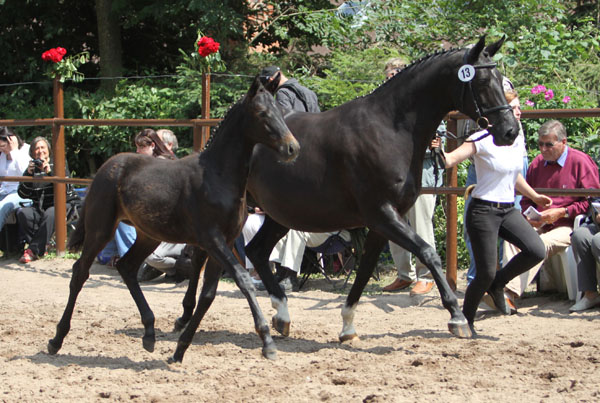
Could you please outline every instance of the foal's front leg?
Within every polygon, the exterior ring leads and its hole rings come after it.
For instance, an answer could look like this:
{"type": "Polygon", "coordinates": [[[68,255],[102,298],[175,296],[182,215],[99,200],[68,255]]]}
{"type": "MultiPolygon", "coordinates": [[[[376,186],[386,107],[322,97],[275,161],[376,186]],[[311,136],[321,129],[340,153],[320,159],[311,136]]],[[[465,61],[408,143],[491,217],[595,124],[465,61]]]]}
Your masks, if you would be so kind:
{"type": "Polygon", "coordinates": [[[276,358],[276,347],[270,335],[268,324],[264,318],[256,299],[253,286],[248,273],[238,262],[222,237],[213,240],[213,246],[209,250],[210,258],[205,273],[204,282],[195,312],[179,339],[175,353],[169,361],[174,362],[181,362],[184,354],[191,342],[201,320],[214,300],[222,266],[229,270],[240,289],[247,299],[254,318],[255,328],[263,341],[263,356],[270,359],[276,358]]]}

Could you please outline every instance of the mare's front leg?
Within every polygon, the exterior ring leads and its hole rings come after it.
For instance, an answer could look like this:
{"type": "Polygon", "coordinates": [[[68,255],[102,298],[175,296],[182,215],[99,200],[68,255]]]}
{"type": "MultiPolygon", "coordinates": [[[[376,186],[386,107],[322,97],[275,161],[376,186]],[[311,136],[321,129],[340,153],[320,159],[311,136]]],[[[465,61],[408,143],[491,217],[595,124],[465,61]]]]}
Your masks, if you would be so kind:
{"type": "Polygon", "coordinates": [[[448,324],[449,331],[459,337],[472,337],[472,332],[468,325],[467,321],[458,304],[457,298],[448,283],[442,271],[441,259],[433,247],[426,242],[403,220],[399,216],[397,212],[394,208],[388,206],[379,210],[381,213],[374,225],[373,221],[368,223],[370,230],[380,233],[381,235],[412,253],[424,264],[428,267],[437,286],[441,297],[443,306],[451,313],[451,318],[448,324]]]}
{"type": "Polygon", "coordinates": [[[364,247],[364,252],[359,264],[355,280],[347,297],[346,302],[342,310],[343,327],[339,337],[341,342],[347,341],[357,337],[356,331],[353,324],[354,317],[357,305],[366,285],[371,277],[378,261],[379,256],[387,240],[373,231],[368,231],[364,247]]]}
{"type": "Polygon", "coordinates": [[[240,265],[228,246],[222,236],[216,236],[208,250],[210,258],[205,273],[204,282],[196,309],[189,323],[181,335],[174,355],[170,361],[181,362],[184,354],[191,343],[194,335],[203,317],[214,300],[222,267],[226,268],[232,275],[236,283],[248,301],[255,323],[255,328],[263,341],[263,356],[270,359],[276,358],[276,347],[270,335],[268,324],[262,314],[254,293],[254,287],[247,271],[240,265]]]}
{"type": "Polygon", "coordinates": [[[160,242],[145,236],[138,230],[136,241],[122,258],[118,260],[116,267],[123,279],[140,313],[142,323],[144,326],[144,335],[142,340],[144,349],[150,352],[154,352],[155,342],[155,330],[154,325],[155,321],[155,317],[144,296],[137,279],[137,273],[140,266],[146,257],[156,249],[160,242]]]}
{"type": "Polygon", "coordinates": [[[277,223],[267,215],[260,229],[245,248],[246,256],[251,260],[271,298],[271,303],[276,312],[272,319],[272,325],[281,335],[288,337],[290,329],[290,318],[287,305],[287,298],[283,289],[278,284],[269,266],[269,258],[272,251],[278,241],[286,235],[289,229],[277,223]]]}
{"type": "Polygon", "coordinates": [[[185,295],[182,302],[183,308],[183,315],[175,321],[174,331],[177,332],[183,330],[188,323],[193,313],[195,305],[195,300],[201,271],[206,261],[208,255],[205,251],[195,246],[192,257],[193,269],[185,295]]]}

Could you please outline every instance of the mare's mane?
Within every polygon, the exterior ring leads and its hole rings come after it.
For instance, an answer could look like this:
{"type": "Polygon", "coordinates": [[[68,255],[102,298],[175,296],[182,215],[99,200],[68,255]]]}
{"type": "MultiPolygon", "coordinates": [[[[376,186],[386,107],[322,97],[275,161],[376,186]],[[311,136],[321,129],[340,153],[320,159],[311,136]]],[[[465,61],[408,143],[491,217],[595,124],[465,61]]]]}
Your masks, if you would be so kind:
{"type": "Polygon", "coordinates": [[[362,98],[373,94],[379,90],[388,86],[390,82],[394,80],[398,81],[404,78],[408,72],[412,71],[415,67],[420,66],[426,63],[432,62],[443,56],[448,56],[464,49],[451,48],[451,49],[441,51],[437,51],[433,53],[428,54],[414,61],[400,70],[400,71],[393,76],[388,79],[384,80],[378,87],[374,89],[368,94],[363,95],[362,98]]]}

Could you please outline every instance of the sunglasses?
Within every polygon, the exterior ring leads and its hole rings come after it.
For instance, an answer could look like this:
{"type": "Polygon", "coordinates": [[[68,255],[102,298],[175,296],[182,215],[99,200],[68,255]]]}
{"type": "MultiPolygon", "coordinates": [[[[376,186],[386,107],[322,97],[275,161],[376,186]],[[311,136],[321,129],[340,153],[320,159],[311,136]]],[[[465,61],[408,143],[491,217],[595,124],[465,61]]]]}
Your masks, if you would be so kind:
{"type": "Polygon", "coordinates": [[[550,143],[552,142],[538,142],[539,149],[540,148],[544,147],[549,148],[551,148],[555,146],[558,142],[550,143]]]}

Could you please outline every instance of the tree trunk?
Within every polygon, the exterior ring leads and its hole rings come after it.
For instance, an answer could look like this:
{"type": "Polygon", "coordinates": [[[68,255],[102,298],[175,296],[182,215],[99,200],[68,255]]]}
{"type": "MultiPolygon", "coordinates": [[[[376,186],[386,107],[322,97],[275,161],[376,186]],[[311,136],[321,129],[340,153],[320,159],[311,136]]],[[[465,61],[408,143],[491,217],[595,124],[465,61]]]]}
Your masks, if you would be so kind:
{"type": "MultiPolygon", "coordinates": [[[[123,70],[122,59],[122,48],[119,22],[118,17],[112,10],[113,0],[95,0],[98,31],[100,62],[100,77],[117,77],[121,75],[123,70]]],[[[109,92],[113,92],[118,81],[118,79],[101,80],[101,89],[109,92]]]]}

